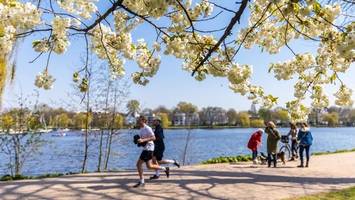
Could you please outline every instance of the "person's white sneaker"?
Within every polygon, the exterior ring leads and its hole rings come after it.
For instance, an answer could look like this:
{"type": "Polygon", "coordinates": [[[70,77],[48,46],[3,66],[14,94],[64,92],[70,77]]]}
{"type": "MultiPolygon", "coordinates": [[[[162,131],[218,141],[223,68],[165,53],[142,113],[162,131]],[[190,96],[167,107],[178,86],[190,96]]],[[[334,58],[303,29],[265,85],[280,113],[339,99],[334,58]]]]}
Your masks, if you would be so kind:
{"type": "Polygon", "coordinates": [[[253,160],[253,164],[256,165],[258,164],[257,160],[253,160]]]}

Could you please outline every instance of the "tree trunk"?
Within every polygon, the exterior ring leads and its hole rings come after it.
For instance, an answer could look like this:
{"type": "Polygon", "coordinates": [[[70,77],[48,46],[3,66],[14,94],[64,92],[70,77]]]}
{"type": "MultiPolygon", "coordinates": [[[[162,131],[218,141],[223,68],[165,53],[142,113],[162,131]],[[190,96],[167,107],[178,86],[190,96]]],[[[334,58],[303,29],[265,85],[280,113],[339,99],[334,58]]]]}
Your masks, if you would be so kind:
{"type": "Polygon", "coordinates": [[[183,155],[183,165],[185,165],[187,157],[187,152],[191,137],[191,130],[192,132],[191,124],[188,124],[188,133],[186,139],[184,150],[183,155]]]}
{"type": "MultiPolygon", "coordinates": [[[[104,130],[107,129],[108,125],[107,120],[108,120],[106,116],[107,116],[108,103],[110,90],[111,82],[112,81],[108,80],[107,91],[106,90],[105,105],[105,110],[104,114],[105,120],[105,127],[102,127],[100,138],[99,145],[99,149],[98,162],[97,171],[100,172],[101,170],[102,153],[102,148],[103,140],[104,130]]],[[[105,165],[106,167],[106,164],[105,165]]]]}
{"type": "Polygon", "coordinates": [[[102,147],[103,139],[104,129],[101,130],[99,145],[99,150],[98,161],[97,172],[100,172],[101,171],[101,167],[102,153],[102,147]]]}
{"type": "Polygon", "coordinates": [[[21,153],[20,144],[20,140],[18,135],[14,135],[13,137],[14,149],[15,150],[14,153],[15,153],[14,157],[15,167],[14,165],[15,169],[15,175],[20,175],[21,173],[20,155],[21,153]]]}
{"type": "Polygon", "coordinates": [[[107,171],[108,167],[109,157],[110,159],[111,148],[113,132],[114,128],[114,124],[116,115],[116,111],[117,95],[117,87],[114,92],[114,105],[113,109],[112,118],[111,122],[109,126],[110,127],[109,129],[110,131],[106,145],[107,146],[106,157],[104,168],[105,171],[107,171]]]}
{"type": "Polygon", "coordinates": [[[106,170],[107,172],[109,159],[110,157],[111,149],[112,139],[113,133],[113,129],[110,129],[110,132],[108,138],[108,145],[107,150],[105,163],[104,168],[105,172],[106,170]]]}
{"type": "MultiPolygon", "coordinates": [[[[89,123],[89,119],[90,103],[89,99],[90,101],[89,91],[90,89],[88,89],[87,94],[87,98],[86,113],[85,130],[85,134],[84,151],[84,157],[82,165],[81,173],[84,173],[86,169],[87,160],[88,154],[88,135],[89,123]]],[[[88,87],[90,88],[90,86],[88,87]]]]}

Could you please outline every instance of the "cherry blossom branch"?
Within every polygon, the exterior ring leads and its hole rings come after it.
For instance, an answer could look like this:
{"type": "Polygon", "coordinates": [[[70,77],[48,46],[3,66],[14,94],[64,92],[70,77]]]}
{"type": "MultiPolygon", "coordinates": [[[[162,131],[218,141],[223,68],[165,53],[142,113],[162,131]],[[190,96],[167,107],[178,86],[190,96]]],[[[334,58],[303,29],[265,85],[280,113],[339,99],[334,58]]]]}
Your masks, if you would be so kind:
{"type": "Polygon", "coordinates": [[[142,19],[147,22],[147,23],[151,25],[156,29],[157,29],[165,35],[169,37],[170,39],[170,35],[162,29],[164,28],[162,27],[160,27],[155,24],[146,17],[137,13],[136,13],[123,5],[120,5],[120,7],[127,11],[129,13],[142,19]]]}
{"type": "Polygon", "coordinates": [[[287,36],[288,28],[289,24],[287,23],[286,25],[284,38],[285,42],[284,40],[285,44],[285,46],[292,52],[294,56],[298,56],[297,55],[288,44],[287,40],[287,36]]]}
{"type": "Polygon", "coordinates": [[[211,57],[212,53],[216,51],[225,39],[230,35],[232,30],[234,26],[240,19],[248,3],[248,0],[242,0],[242,2],[238,10],[235,14],[233,18],[231,20],[224,33],[217,43],[211,48],[205,56],[195,68],[192,73],[192,76],[196,75],[195,74],[202,65],[211,57]]]}
{"type": "Polygon", "coordinates": [[[268,16],[264,19],[263,19],[268,10],[271,5],[271,4],[270,2],[264,10],[262,15],[259,19],[248,31],[239,45],[236,51],[232,57],[233,60],[236,55],[237,55],[241,48],[243,44],[247,38],[250,33],[256,29],[254,28],[256,28],[264,22],[271,16],[273,15],[273,14],[276,10],[276,9],[271,12],[269,16],[268,16]]]}
{"type": "Polygon", "coordinates": [[[298,33],[309,39],[314,41],[318,41],[319,42],[320,40],[313,38],[304,33],[300,31],[294,26],[290,22],[286,17],[280,8],[278,4],[275,4],[280,13],[285,20],[290,26],[292,28],[298,33]]]}
{"type": "Polygon", "coordinates": [[[115,2],[114,2],[110,8],[106,10],[104,14],[99,17],[90,25],[86,28],[82,29],[73,29],[79,31],[88,32],[95,27],[104,20],[114,11],[119,7],[123,5],[122,4],[123,0],[119,0],[115,2]]]}

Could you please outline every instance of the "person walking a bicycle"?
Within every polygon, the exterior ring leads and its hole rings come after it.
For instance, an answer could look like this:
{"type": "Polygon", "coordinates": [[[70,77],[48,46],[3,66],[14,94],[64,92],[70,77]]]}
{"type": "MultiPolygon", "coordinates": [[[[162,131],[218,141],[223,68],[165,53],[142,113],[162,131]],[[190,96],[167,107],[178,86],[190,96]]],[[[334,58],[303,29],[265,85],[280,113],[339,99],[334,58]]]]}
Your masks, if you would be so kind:
{"type": "Polygon", "coordinates": [[[297,139],[298,133],[297,127],[295,123],[290,122],[290,130],[287,136],[290,137],[291,137],[291,150],[292,156],[290,160],[290,161],[294,161],[297,157],[298,159],[298,153],[297,151],[298,147],[298,143],[297,139]]]}

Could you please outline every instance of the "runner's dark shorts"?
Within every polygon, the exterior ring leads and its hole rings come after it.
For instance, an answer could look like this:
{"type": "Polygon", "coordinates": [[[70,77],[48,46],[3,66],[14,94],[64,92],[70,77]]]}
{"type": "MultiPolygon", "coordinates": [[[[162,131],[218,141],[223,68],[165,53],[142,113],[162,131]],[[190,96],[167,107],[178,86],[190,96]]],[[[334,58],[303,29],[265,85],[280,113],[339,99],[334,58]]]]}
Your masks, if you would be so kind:
{"type": "Polygon", "coordinates": [[[144,161],[147,162],[153,158],[153,151],[151,151],[143,150],[141,154],[139,159],[144,161]]]}
{"type": "Polygon", "coordinates": [[[154,151],[154,157],[156,157],[157,161],[161,161],[163,158],[163,154],[165,149],[163,148],[156,148],[154,151]]]}

